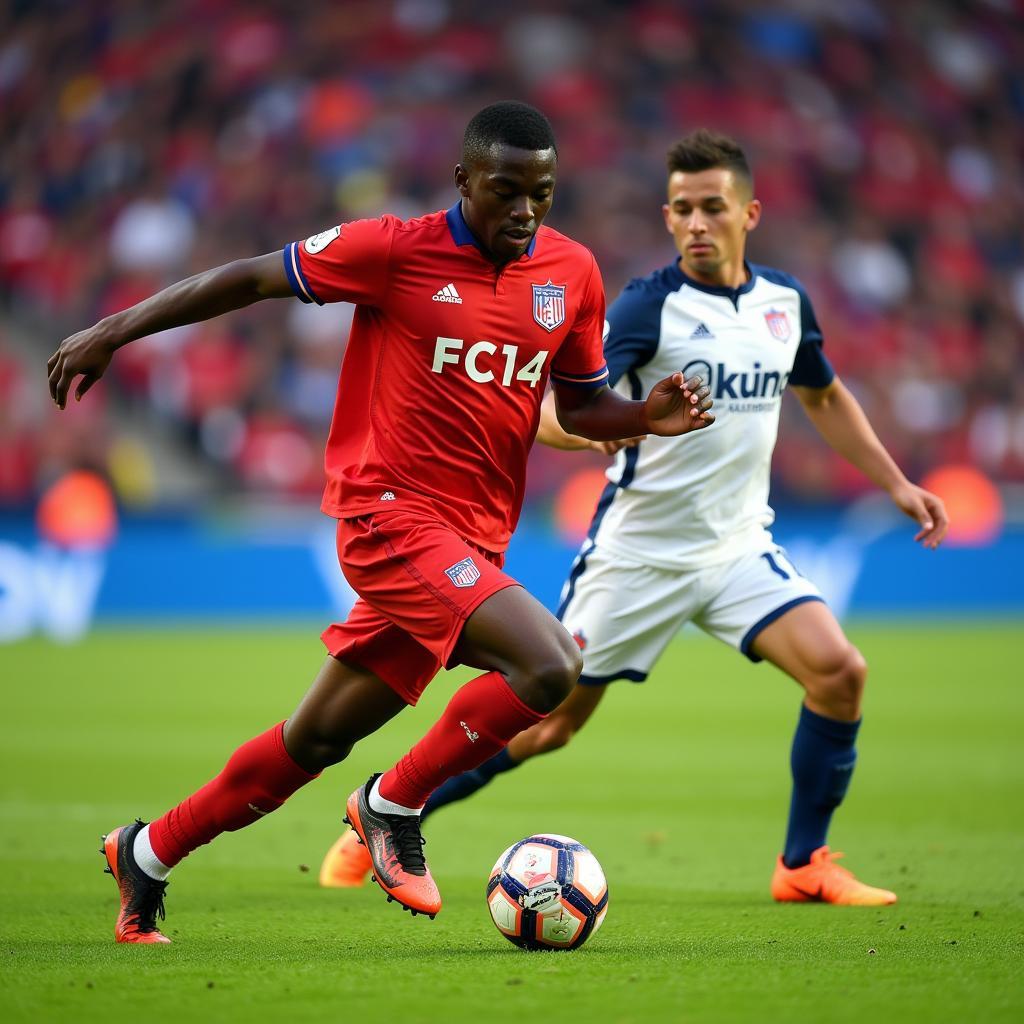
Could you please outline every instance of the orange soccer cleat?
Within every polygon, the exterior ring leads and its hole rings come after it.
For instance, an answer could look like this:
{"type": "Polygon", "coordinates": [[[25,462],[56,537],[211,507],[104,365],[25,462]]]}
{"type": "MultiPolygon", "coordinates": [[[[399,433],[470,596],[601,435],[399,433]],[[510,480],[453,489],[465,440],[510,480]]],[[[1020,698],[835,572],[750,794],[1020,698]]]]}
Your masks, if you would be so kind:
{"type": "Polygon", "coordinates": [[[322,863],[319,875],[319,884],[323,887],[360,887],[364,885],[372,868],[372,858],[354,829],[349,829],[331,846],[322,863]]]}
{"type": "Polygon", "coordinates": [[[828,846],[822,846],[812,853],[810,863],[804,866],[790,869],[784,865],[781,854],[777,862],[771,884],[771,895],[778,902],[821,902],[851,906],[883,906],[897,902],[897,895],[887,890],[866,885],[858,880],[851,872],[835,863],[844,854],[831,852],[828,846]]]}
{"type": "Polygon", "coordinates": [[[440,895],[427,867],[422,849],[425,841],[420,832],[418,815],[392,815],[376,813],[369,805],[369,793],[378,776],[374,775],[348,798],[345,818],[369,852],[372,862],[372,878],[387,894],[389,902],[394,900],[414,915],[418,913],[434,917],[441,909],[440,895]]]}
{"type": "Polygon", "coordinates": [[[103,846],[99,852],[105,856],[108,865],[105,871],[113,876],[119,887],[121,905],[115,928],[115,940],[120,943],[154,944],[172,942],[156,928],[156,918],[165,919],[163,901],[167,883],[153,879],[140,869],[135,861],[133,850],[135,836],[145,824],[139,819],[133,824],[117,828],[102,838],[103,846]]]}

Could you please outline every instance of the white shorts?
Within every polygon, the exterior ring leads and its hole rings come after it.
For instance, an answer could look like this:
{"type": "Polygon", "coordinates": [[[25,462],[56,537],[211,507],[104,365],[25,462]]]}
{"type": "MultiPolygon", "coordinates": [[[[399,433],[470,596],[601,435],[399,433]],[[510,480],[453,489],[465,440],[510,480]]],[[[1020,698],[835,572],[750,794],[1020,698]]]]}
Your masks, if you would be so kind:
{"type": "Polygon", "coordinates": [[[576,560],[562,594],[558,617],[578,642],[584,654],[583,684],[600,685],[620,679],[642,682],[679,629],[690,621],[712,636],[738,649],[754,662],[760,660],[750,649],[757,635],[789,609],[806,601],[824,601],[819,589],[796,570],[781,547],[775,545],[705,569],[681,571],[667,570],[629,561],[605,551],[588,541],[576,560]]]}

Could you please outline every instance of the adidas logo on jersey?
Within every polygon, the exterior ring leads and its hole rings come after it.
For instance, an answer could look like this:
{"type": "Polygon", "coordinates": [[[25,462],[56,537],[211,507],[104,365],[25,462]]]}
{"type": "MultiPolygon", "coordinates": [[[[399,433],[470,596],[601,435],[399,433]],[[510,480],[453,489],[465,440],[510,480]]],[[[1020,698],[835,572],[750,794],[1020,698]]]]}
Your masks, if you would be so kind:
{"type": "Polygon", "coordinates": [[[690,340],[710,339],[714,337],[713,333],[709,329],[704,322],[700,322],[690,335],[690,340]]]}
{"type": "Polygon", "coordinates": [[[457,304],[462,304],[463,300],[457,291],[453,283],[450,283],[439,290],[432,297],[434,302],[443,302],[457,304]]]}
{"type": "Polygon", "coordinates": [[[396,501],[396,496],[394,492],[389,490],[384,492],[380,497],[379,501],[396,501]]]}

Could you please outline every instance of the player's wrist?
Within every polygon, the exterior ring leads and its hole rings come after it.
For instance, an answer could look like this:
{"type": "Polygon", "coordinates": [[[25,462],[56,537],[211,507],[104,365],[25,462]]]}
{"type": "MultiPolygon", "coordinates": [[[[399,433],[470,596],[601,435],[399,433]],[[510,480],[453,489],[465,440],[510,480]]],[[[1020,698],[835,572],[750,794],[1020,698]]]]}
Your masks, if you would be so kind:
{"type": "Polygon", "coordinates": [[[651,426],[647,413],[646,402],[640,401],[634,403],[634,410],[636,421],[631,429],[631,434],[627,436],[639,436],[648,434],[657,433],[651,426]]]}

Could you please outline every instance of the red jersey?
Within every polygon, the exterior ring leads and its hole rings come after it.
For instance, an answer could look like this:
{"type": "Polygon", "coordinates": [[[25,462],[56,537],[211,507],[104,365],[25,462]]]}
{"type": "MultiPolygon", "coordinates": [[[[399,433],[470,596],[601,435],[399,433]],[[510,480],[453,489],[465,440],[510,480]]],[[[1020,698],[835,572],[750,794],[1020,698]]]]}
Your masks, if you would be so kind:
{"type": "Polygon", "coordinates": [[[534,441],[548,373],[562,384],[595,389],[608,382],[602,346],[604,295],[599,271],[589,250],[555,231],[541,226],[524,256],[498,268],[481,252],[457,205],[447,210],[403,222],[394,216],[351,222],[288,245],[283,252],[288,279],[300,300],[321,303],[347,300],[356,306],[326,450],[326,486],[321,509],[335,518],[352,518],[385,509],[414,509],[446,522],[463,538],[491,551],[504,551],[521,511],[528,451],[534,441]]]}

